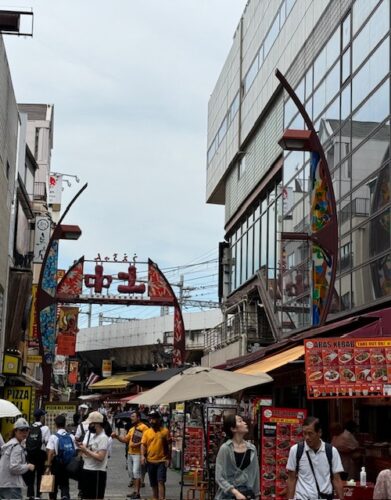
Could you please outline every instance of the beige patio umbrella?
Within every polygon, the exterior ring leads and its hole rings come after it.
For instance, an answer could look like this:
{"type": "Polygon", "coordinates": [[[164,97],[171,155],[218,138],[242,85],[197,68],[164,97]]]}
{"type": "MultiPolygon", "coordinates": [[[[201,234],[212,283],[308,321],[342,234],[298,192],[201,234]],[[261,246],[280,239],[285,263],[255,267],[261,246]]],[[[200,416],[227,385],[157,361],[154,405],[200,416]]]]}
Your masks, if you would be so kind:
{"type": "Polygon", "coordinates": [[[176,375],[154,388],[139,396],[132,399],[132,404],[154,405],[161,404],[165,404],[193,400],[210,397],[228,395],[250,387],[267,383],[274,381],[268,374],[262,373],[256,376],[252,375],[245,375],[233,372],[205,367],[192,367],[176,375]]]}
{"type": "Polygon", "coordinates": [[[11,402],[7,400],[1,399],[0,400],[0,418],[11,417],[15,417],[21,415],[21,411],[11,402]]]}

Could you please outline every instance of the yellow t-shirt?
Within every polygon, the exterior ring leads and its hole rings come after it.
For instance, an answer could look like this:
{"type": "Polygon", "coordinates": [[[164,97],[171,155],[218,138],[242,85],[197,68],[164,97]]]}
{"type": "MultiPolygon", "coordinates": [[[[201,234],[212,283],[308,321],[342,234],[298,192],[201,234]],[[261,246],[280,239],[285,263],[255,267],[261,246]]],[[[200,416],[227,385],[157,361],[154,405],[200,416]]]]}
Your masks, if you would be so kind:
{"type": "Polygon", "coordinates": [[[162,462],[169,459],[168,454],[169,433],[168,429],[162,427],[157,432],[152,428],[147,429],[143,434],[142,439],[142,444],[146,449],[146,455],[147,461],[153,463],[162,462]]]}
{"type": "MultiPolygon", "coordinates": [[[[130,443],[130,441],[133,441],[133,437],[136,430],[144,434],[144,433],[149,427],[143,423],[141,422],[134,426],[129,430],[127,436],[126,434],[126,439],[127,443],[130,443]]],[[[128,450],[128,454],[132,454],[139,455],[141,454],[141,445],[137,446],[129,446],[128,450]]],[[[138,442],[141,443],[141,439],[138,439],[138,442]]]]}

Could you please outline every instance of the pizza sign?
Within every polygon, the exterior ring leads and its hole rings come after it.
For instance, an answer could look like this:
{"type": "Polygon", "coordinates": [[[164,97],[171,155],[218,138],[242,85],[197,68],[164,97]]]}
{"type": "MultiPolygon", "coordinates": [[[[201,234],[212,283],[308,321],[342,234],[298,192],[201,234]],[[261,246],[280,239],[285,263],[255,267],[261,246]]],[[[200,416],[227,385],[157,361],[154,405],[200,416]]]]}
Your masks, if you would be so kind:
{"type": "Polygon", "coordinates": [[[307,391],[307,398],[312,399],[327,398],[378,397],[391,396],[391,338],[365,338],[349,339],[333,338],[313,339],[305,341],[305,356],[307,391]]]}

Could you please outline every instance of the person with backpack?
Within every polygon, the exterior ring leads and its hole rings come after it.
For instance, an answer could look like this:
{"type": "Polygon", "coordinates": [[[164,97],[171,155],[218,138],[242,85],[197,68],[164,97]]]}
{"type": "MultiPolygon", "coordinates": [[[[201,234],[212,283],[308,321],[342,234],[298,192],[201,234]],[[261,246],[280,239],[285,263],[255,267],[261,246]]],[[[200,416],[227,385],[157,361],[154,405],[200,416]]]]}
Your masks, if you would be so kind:
{"type": "Polygon", "coordinates": [[[66,422],[66,417],[63,415],[58,415],[55,419],[55,424],[58,431],[50,436],[47,446],[47,454],[48,466],[47,471],[50,471],[55,477],[55,483],[54,492],[49,494],[50,500],[56,500],[58,489],[60,489],[62,500],[70,500],[69,483],[69,475],[66,469],[66,467],[76,455],[75,440],[73,435],[67,432],[65,428],[66,422]]]}
{"type": "Polygon", "coordinates": [[[30,471],[34,471],[35,465],[27,462],[25,449],[22,443],[27,438],[29,430],[29,423],[23,418],[18,418],[14,425],[11,439],[1,447],[0,472],[0,499],[23,499],[22,489],[24,485],[23,475],[30,471]]]}
{"type": "Polygon", "coordinates": [[[89,424],[88,432],[85,436],[83,443],[78,444],[84,459],[81,481],[82,493],[82,498],[92,500],[104,498],[106,486],[109,439],[104,428],[104,416],[100,413],[96,411],[90,413],[86,422],[89,424]]]}
{"type": "Polygon", "coordinates": [[[40,488],[41,478],[45,470],[46,452],[46,446],[50,437],[50,429],[45,425],[45,417],[46,413],[42,408],[37,408],[34,412],[35,421],[32,425],[26,441],[27,461],[35,465],[35,470],[30,472],[26,477],[27,487],[27,497],[31,500],[35,498],[40,498],[40,488]],[[33,493],[35,489],[36,494],[33,493]]]}
{"type": "Polygon", "coordinates": [[[305,419],[303,423],[303,430],[304,442],[293,445],[290,449],[287,465],[288,478],[287,482],[288,492],[288,499],[301,500],[323,499],[330,500],[336,498],[343,500],[344,496],[343,485],[340,475],[343,470],[341,459],[337,449],[330,444],[321,440],[322,431],[319,419],[311,416],[305,419]],[[332,495],[335,488],[336,496],[332,495]]]}

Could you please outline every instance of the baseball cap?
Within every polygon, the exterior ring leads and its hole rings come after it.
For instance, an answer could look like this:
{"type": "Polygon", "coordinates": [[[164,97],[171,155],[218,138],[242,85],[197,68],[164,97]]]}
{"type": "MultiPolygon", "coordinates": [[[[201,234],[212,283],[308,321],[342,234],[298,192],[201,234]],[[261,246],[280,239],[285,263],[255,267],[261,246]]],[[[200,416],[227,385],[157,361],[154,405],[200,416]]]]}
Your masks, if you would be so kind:
{"type": "Polygon", "coordinates": [[[34,412],[34,416],[35,418],[39,418],[45,415],[46,415],[46,411],[41,408],[37,408],[34,412]]]}
{"type": "Polygon", "coordinates": [[[90,407],[86,404],[84,403],[79,405],[79,409],[87,409],[90,407]]]}
{"type": "Polygon", "coordinates": [[[86,421],[87,424],[96,423],[103,423],[104,419],[103,415],[97,411],[93,411],[95,412],[91,412],[86,421]]]}
{"type": "Polygon", "coordinates": [[[149,412],[148,417],[149,418],[161,418],[161,416],[159,412],[155,410],[153,410],[149,412]]]}
{"type": "Polygon", "coordinates": [[[22,430],[25,429],[29,429],[30,427],[28,422],[23,418],[18,418],[14,424],[13,428],[16,429],[22,430]]]}

